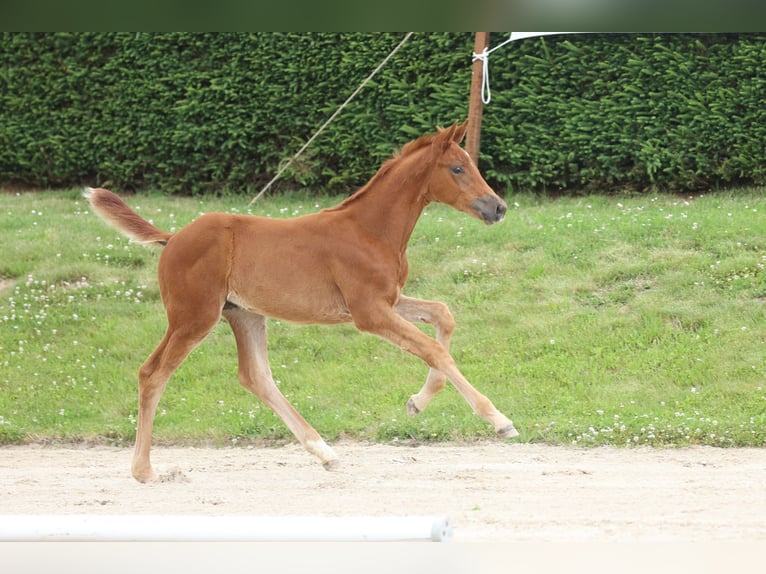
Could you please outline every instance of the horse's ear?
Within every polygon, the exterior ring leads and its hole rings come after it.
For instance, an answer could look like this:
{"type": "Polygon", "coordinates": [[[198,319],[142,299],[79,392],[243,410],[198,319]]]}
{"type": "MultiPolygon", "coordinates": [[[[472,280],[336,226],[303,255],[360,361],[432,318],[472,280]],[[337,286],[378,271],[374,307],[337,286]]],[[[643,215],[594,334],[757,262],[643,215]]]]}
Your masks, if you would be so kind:
{"type": "MultiPolygon", "coordinates": [[[[440,150],[443,151],[447,149],[455,139],[455,132],[459,127],[456,121],[454,124],[447,128],[437,127],[438,132],[433,143],[437,143],[440,150]]],[[[462,134],[460,138],[462,140],[462,134]]]]}
{"type": "Polygon", "coordinates": [[[457,121],[455,124],[455,130],[453,136],[453,141],[458,144],[462,142],[466,134],[468,125],[468,119],[466,119],[461,125],[457,125],[457,121]]]}

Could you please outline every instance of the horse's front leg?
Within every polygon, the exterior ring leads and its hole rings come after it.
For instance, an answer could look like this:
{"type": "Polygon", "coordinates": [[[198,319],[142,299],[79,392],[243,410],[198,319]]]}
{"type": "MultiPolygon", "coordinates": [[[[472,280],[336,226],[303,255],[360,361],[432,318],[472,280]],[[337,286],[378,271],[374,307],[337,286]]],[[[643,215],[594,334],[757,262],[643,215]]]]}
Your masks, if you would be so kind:
{"type": "Polygon", "coordinates": [[[387,340],[420,358],[430,367],[449,379],[477,415],[488,421],[499,435],[505,438],[511,438],[519,436],[511,420],[501,413],[488,398],[474,388],[460,371],[448,351],[441,343],[425,334],[383,302],[364,301],[352,305],[351,312],[358,330],[369,332],[387,340]]]}
{"type": "MultiPolygon", "coordinates": [[[[401,296],[395,307],[395,311],[407,321],[424,323],[434,326],[436,339],[448,352],[452,334],[455,328],[455,321],[447,305],[443,303],[401,296]]],[[[410,397],[406,405],[408,416],[415,416],[426,408],[435,395],[445,387],[447,377],[440,371],[430,367],[426,382],[418,393],[410,397]]]]}

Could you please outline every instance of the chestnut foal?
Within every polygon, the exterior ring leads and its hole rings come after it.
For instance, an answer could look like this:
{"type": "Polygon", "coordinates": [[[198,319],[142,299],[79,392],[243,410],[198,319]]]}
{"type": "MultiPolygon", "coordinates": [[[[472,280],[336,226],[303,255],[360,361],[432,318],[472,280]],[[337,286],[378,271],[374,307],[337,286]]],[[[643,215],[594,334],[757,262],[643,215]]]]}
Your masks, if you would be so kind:
{"type": "Polygon", "coordinates": [[[156,409],[168,379],[191,351],[204,339],[223,316],[233,328],[238,350],[238,377],[241,384],[265,402],[280,417],[307,451],[317,456],[328,470],[337,464],[336,454],[287,400],[274,383],[267,356],[266,317],[301,323],[333,324],[351,322],[361,331],[372,333],[421,358],[430,368],[425,385],[407,401],[407,411],[412,417],[424,409],[449,379],[475,412],[488,421],[502,438],[519,436],[511,421],[468,382],[456,365],[448,350],[455,322],[446,304],[403,296],[402,289],[408,276],[407,243],[421,213],[430,202],[441,202],[490,224],[503,220],[507,205],[493,192],[459,144],[466,133],[467,121],[419,138],[405,145],[399,154],[387,161],[364,187],[335,207],[288,220],[222,213],[205,214],[175,233],[163,232],[139,216],[120,197],[105,189],[87,189],[86,195],[96,213],[115,228],[140,243],[165,245],[159,261],[158,282],[168,321],[167,331],[159,345],[140,368],[138,421],[132,473],[140,483],[158,480],[150,461],[151,438],[156,409]],[[410,323],[421,322],[435,326],[435,340],[410,323]]]}

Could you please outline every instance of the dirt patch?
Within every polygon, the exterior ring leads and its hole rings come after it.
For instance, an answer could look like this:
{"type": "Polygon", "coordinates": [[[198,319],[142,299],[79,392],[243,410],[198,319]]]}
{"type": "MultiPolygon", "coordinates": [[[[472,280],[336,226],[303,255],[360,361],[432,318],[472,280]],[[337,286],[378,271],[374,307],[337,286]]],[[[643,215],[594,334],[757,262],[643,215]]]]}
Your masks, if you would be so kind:
{"type": "Polygon", "coordinates": [[[131,451],[126,448],[13,446],[0,448],[0,514],[126,514],[352,516],[448,516],[454,527],[454,541],[708,541],[766,541],[766,449],[687,448],[683,449],[585,449],[490,442],[469,445],[392,446],[343,443],[333,445],[342,462],[338,471],[328,472],[296,444],[275,448],[155,448],[152,461],[165,480],[154,485],[138,485],[129,475],[131,451]]]}

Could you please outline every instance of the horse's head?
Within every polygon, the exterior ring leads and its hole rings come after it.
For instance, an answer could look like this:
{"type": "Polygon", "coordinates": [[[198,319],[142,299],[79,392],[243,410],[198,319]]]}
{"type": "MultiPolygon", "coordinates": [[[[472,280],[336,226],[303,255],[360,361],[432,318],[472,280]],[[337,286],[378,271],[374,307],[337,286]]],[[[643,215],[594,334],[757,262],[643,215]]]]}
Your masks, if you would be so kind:
{"type": "Polygon", "coordinates": [[[468,121],[460,125],[456,123],[445,129],[440,128],[432,143],[433,165],[429,182],[429,194],[431,200],[449,205],[458,210],[469,214],[489,224],[497,223],[503,219],[507,210],[506,204],[488,185],[467,153],[460,145],[465,135],[468,121]]]}

